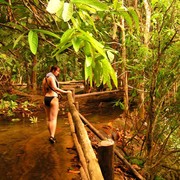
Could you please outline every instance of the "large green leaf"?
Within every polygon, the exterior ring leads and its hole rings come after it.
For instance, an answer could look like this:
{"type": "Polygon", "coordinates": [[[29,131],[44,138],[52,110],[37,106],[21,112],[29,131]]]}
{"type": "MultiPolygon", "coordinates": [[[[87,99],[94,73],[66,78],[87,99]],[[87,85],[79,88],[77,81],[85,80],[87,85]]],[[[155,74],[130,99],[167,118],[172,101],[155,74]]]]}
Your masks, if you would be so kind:
{"type": "Polygon", "coordinates": [[[92,62],[92,57],[90,56],[86,56],[85,61],[85,67],[87,67],[91,66],[92,62]]]}
{"type": "Polygon", "coordinates": [[[108,10],[108,6],[104,3],[101,2],[97,0],[71,0],[72,3],[77,4],[84,4],[88,6],[92,7],[99,11],[103,11],[108,10]]]}
{"type": "Polygon", "coordinates": [[[81,39],[77,37],[76,37],[72,39],[73,49],[74,47],[75,52],[78,52],[80,47],[82,43],[81,39]]]}
{"type": "Polygon", "coordinates": [[[92,19],[92,18],[87,12],[83,10],[79,10],[78,12],[80,17],[84,23],[85,22],[88,26],[91,25],[93,27],[96,32],[97,32],[97,31],[96,27],[94,23],[94,19],[92,19]]]}
{"type": "Polygon", "coordinates": [[[84,52],[86,56],[91,56],[92,54],[91,55],[92,49],[91,51],[92,47],[91,44],[88,42],[86,42],[84,46],[84,52]]]}
{"type": "Polygon", "coordinates": [[[96,86],[100,86],[100,85],[102,82],[101,78],[103,70],[102,66],[102,62],[100,61],[96,61],[94,69],[94,73],[93,71],[94,75],[94,80],[96,84],[96,86]]]}
{"type": "Polygon", "coordinates": [[[117,81],[117,77],[115,72],[110,63],[107,59],[103,59],[101,60],[103,67],[103,81],[104,85],[106,83],[108,83],[108,86],[112,87],[109,85],[111,84],[110,81],[110,77],[111,77],[113,81],[115,86],[117,87],[117,83],[118,85],[117,81]]]}
{"type": "Polygon", "coordinates": [[[85,79],[86,81],[89,77],[90,79],[90,83],[92,86],[92,66],[86,66],[86,61],[85,63],[85,79]]]}
{"type": "Polygon", "coordinates": [[[48,3],[47,8],[46,9],[49,13],[54,14],[59,11],[59,10],[61,7],[60,1],[58,0],[50,0],[48,3]]]}
{"type": "Polygon", "coordinates": [[[64,3],[64,8],[62,13],[62,17],[65,22],[68,22],[71,18],[73,14],[73,4],[71,3],[64,3]]]}
{"type": "Polygon", "coordinates": [[[132,19],[128,12],[126,11],[121,11],[120,13],[123,17],[129,26],[131,29],[132,27],[132,23],[133,25],[132,19]]]}
{"type": "Polygon", "coordinates": [[[81,4],[76,4],[76,5],[79,9],[87,11],[91,14],[95,14],[96,13],[96,9],[93,8],[88,6],[89,5],[81,4]]]}
{"type": "Polygon", "coordinates": [[[36,32],[31,30],[30,30],[28,34],[28,40],[31,52],[35,55],[37,53],[38,43],[38,36],[36,32]]]}
{"type": "Polygon", "coordinates": [[[60,45],[62,46],[68,42],[70,39],[71,41],[72,36],[75,31],[74,29],[67,29],[69,30],[65,31],[61,38],[61,42],[60,45]]]}
{"type": "Polygon", "coordinates": [[[95,39],[87,32],[84,31],[80,29],[79,30],[82,34],[83,36],[80,37],[87,41],[89,41],[94,48],[103,56],[106,58],[107,58],[106,54],[103,48],[104,46],[95,39]]]}
{"type": "Polygon", "coordinates": [[[58,20],[62,19],[62,15],[64,7],[64,1],[60,1],[60,5],[58,11],[56,13],[55,20],[60,21],[58,20]]]}
{"type": "Polygon", "coordinates": [[[32,31],[40,32],[50,36],[55,37],[55,38],[60,39],[60,38],[61,37],[56,34],[50,31],[39,29],[35,29],[32,31]]]}

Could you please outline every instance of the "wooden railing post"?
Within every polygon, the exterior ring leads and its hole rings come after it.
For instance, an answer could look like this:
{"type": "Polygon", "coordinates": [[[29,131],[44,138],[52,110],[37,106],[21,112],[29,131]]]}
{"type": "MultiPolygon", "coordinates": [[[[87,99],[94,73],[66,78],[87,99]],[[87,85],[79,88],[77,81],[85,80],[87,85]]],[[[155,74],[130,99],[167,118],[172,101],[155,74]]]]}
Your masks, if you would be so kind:
{"type": "Polygon", "coordinates": [[[98,143],[97,155],[99,163],[104,179],[105,180],[113,180],[114,178],[114,141],[110,139],[106,139],[108,140],[102,140],[102,141],[98,143]]]}
{"type": "Polygon", "coordinates": [[[91,180],[104,180],[100,167],[98,163],[98,160],[91,145],[91,143],[89,139],[88,135],[83,123],[80,118],[79,113],[76,108],[74,104],[74,100],[72,96],[72,93],[68,93],[68,97],[69,109],[72,116],[74,122],[75,128],[79,142],[80,143],[86,159],[87,163],[87,165],[90,177],[91,180]]]}

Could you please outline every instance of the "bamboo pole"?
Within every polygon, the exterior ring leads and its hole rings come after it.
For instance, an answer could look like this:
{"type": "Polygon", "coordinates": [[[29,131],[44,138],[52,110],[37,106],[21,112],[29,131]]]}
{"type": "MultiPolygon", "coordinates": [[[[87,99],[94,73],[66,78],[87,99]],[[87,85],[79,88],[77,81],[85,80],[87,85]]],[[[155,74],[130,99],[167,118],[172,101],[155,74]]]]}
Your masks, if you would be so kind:
{"type": "Polygon", "coordinates": [[[87,164],[90,177],[91,180],[104,180],[99,164],[93,149],[86,130],[83,123],[82,122],[79,116],[79,112],[77,111],[75,107],[73,98],[71,93],[68,93],[68,97],[69,107],[72,117],[74,121],[76,132],[80,143],[85,157],[87,161],[87,164]]]}
{"type": "Polygon", "coordinates": [[[84,154],[80,145],[78,141],[78,139],[75,132],[75,128],[73,122],[71,114],[68,112],[68,118],[70,126],[71,132],[75,146],[76,146],[76,149],[78,153],[80,161],[82,165],[83,171],[82,170],[79,172],[85,172],[83,173],[82,174],[82,175],[84,178],[85,179],[90,180],[90,177],[88,172],[86,160],[84,156],[84,154]],[[84,177],[85,175],[87,177],[84,177]]]}

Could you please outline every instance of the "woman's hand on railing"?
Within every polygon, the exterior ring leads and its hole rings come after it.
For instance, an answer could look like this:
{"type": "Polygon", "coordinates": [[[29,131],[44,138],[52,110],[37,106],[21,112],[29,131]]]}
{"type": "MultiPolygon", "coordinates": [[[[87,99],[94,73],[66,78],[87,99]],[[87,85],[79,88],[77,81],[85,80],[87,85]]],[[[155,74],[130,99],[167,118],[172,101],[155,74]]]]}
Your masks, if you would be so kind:
{"type": "Polygon", "coordinates": [[[68,90],[67,93],[68,95],[69,93],[72,94],[72,91],[68,90]]]}

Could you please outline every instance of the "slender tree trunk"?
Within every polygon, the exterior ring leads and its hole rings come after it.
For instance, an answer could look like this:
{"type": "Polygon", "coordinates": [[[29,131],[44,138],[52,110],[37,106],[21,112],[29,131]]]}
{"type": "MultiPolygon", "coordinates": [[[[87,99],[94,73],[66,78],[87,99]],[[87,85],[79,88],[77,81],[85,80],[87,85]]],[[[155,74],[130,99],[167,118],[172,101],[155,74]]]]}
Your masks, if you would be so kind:
{"type": "Polygon", "coordinates": [[[135,0],[134,2],[134,6],[136,10],[137,9],[138,1],[139,0],[135,0]]]}
{"type": "MultiPolygon", "coordinates": [[[[147,48],[148,48],[149,38],[150,27],[151,17],[151,12],[150,7],[147,0],[143,0],[144,2],[145,11],[146,15],[146,21],[144,31],[144,44],[146,47],[147,48]]],[[[142,74],[143,76],[143,80],[141,84],[140,85],[140,89],[142,89],[142,91],[140,91],[140,104],[139,106],[140,112],[139,114],[141,119],[144,119],[145,115],[144,99],[145,99],[144,85],[144,81],[145,75],[143,70],[142,74]]],[[[143,60],[146,61],[146,59],[143,60]]]]}
{"type": "Polygon", "coordinates": [[[37,63],[37,59],[36,55],[33,55],[32,57],[33,61],[33,65],[32,69],[33,67],[32,72],[32,91],[35,93],[37,90],[37,74],[35,69],[33,68],[35,67],[37,63]]]}
{"type": "MultiPolygon", "coordinates": [[[[129,103],[127,102],[129,102],[128,89],[128,81],[126,69],[126,51],[125,36],[125,30],[124,19],[125,18],[121,17],[121,23],[122,29],[121,27],[122,33],[122,53],[123,69],[123,80],[124,96],[124,109],[126,114],[128,114],[129,107],[129,103]]],[[[124,0],[122,0],[122,5],[124,4],[124,0]]]]}
{"type": "MultiPolygon", "coordinates": [[[[154,90],[155,86],[154,81],[155,80],[153,77],[152,87],[151,85],[150,94],[150,99],[149,110],[148,114],[149,114],[147,122],[147,126],[146,141],[147,152],[146,157],[147,155],[147,160],[145,164],[146,171],[148,172],[147,177],[147,179],[153,179],[154,175],[153,174],[155,173],[151,172],[152,156],[153,138],[153,126],[155,117],[154,114],[154,90]]],[[[148,0],[143,0],[144,4],[145,11],[146,15],[146,22],[144,32],[144,44],[148,50],[149,47],[149,37],[151,18],[151,13],[150,6],[148,2],[148,0]]],[[[144,99],[145,95],[143,90],[141,93],[141,107],[140,112],[141,118],[144,118],[144,112],[145,114],[144,105],[144,99]]],[[[144,80],[142,84],[141,83],[141,88],[144,89],[144,80]]],[[[143,78],[145,78],[144,73],[143,71],[143,78]]],[[[145,58],[144,60],[146,60],[145,58]]]]}

